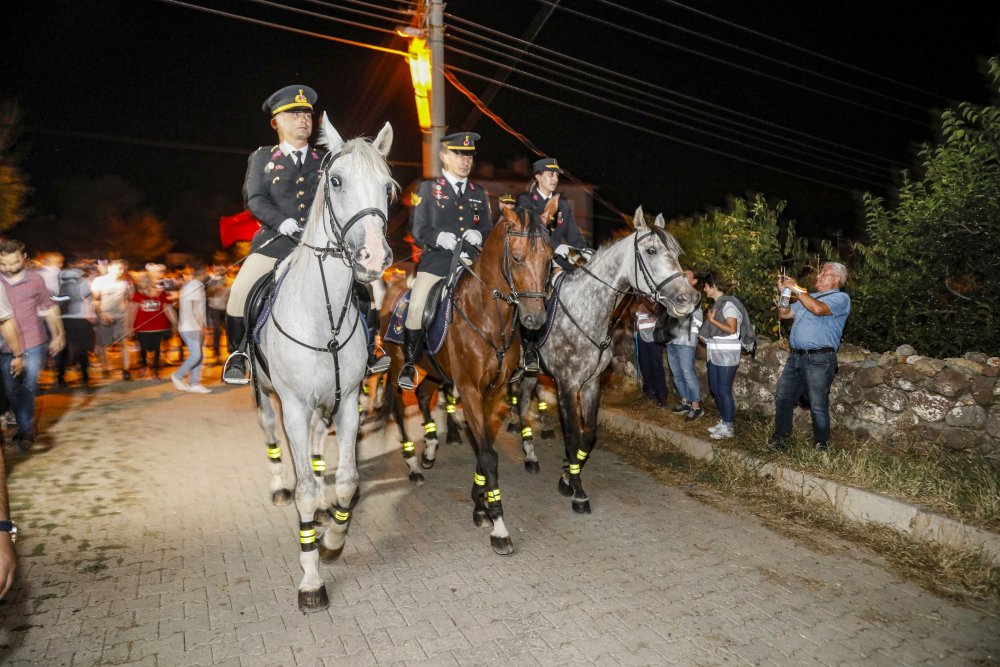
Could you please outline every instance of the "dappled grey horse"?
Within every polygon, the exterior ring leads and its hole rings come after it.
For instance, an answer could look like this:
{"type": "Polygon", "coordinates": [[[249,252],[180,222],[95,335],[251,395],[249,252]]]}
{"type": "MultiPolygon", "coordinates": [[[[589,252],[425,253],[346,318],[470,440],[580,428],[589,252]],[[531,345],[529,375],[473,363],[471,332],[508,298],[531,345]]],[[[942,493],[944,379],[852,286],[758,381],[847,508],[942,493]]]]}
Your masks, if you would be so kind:
{"type": "MultiPolygon", "coordinates": [[[[566,456],[558,487],[563,496],[572,496],[572,508],[576,513],[590,513],[589,499],[582,486],[581,472],[595,445],[600,394],[600,376],[611,361],[612,313],[625,296],[634,294],[659,302],[676,318],[684,317],[698,306],[701,296],[685,280],[677,258],[683,251],[673,236],[663,230],[663,216],[657,216],[654,226],[647,226],[640,206],[633,218],[634,232],[598,250],[587,264],[575,270],[562,281],[548,336],[539,351],[545,370],[556,380],[560,415],[563,428],[566,456]]],[[[530,472],[539,472],[530,428],[521,423],[521,430],[526,469],[530,472]]],[[[519,390],[519,414],[524,416],[537,378],[525,375],[519,390]]]]}
{"type": "MultiPolygon", "coordinates": [[[[259,402],[258,417],[272,453],[277,451],[275,399],[280,401],[283,427],[292,457],[296,479],[294,498],[299,516],[300,563],[305,574],[298,587],[298,605],[302,611],[318,611],[330,605],[317,561],[332,562],[342,553],[358,487],[356,444],[359,421],[359,392],[366,371],[367,349],[365,323],[352,297],[352,281],[372,282],[389,266],[393,258],[385,237],[388,199],[398,191],[385,160],[394,136],[387,122],[373,142],[361,138],[344,141],[323,114],[320,140],[331,150],[322,163],[321,181],[298,247],[275,267],[275,277],[281,287],[270,303],[270,313],[260,328],[258,351],[264,359],[255,359],[256,382],[265,395],[259,402]],[[327,501],[323,475],[314,462],[322,459],[323,439],[331,425],[335,426],[339,452],[333,498],[327,501]],[[317,539],[318,515],[328,515],[328,529],[317,539]]],[[[286,489],[280,456],[271,455],[272,493],[286,489]]]]}

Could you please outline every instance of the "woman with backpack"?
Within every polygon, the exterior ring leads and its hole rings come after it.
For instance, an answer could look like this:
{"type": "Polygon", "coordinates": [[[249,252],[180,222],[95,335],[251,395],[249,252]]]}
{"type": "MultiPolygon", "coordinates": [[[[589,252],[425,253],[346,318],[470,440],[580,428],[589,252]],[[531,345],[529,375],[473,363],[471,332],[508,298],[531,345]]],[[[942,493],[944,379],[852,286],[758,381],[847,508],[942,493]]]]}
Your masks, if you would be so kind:
{"type": "Polygon", "coordinates": [[[739,299],[725,294],[726,285],[722,278],[713,272],[708,272],[698,277],[703,293],[715,303],[706,313],[704,322],[698,337],[705,342],[707,350],[707,372],[710,392],[717,406],[720,416],[720,422],[708,430],[712,439],[719,440],[732,438],[734,434],[735,401],[732,388],[740,361],[742,346],[740,335],[741,326],[747,318],[745,309],[739,299]]]}

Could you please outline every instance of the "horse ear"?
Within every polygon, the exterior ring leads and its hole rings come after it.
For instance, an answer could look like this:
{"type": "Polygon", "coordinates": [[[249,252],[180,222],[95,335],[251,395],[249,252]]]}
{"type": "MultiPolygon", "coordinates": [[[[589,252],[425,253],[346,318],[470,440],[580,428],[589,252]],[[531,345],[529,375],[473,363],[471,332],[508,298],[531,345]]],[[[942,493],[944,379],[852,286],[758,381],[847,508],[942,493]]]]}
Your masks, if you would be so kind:
{"type": "Polygon", "coordinates": [[[317,144],[325,145],[330,152],[336,153],[345,142],[340,135],[330,122],[326,112],[324,111],[321,121],[321,128],[319,138],[317,144]]]}
{"type": "Polygon", "coordinates": [[[658,213],[656,217],[654,223],[655,226],[665,230],[665,221],[662,213],[658,213]]]}
{"type": "Polygon", "coordinates": [[[543,211],[542,218],[543,221],[549,221],[556,213],[558,209],[559,195],[557,194],[551,197],[550,197],[543,211]]]}
{"type": "Polygon", "coordinates": [[[645,230],[647,227],[644,215],[641,204],[636,210],[633,219],[633,225],[637,231],[645,230]]]}
{"type": "Polygon", "coordinates": [[[393,141],[393,130],[390,123],[386,122],[374,140],[373,144],[377,151],[381,154],[383,158],[387,158],[393,141]]]}

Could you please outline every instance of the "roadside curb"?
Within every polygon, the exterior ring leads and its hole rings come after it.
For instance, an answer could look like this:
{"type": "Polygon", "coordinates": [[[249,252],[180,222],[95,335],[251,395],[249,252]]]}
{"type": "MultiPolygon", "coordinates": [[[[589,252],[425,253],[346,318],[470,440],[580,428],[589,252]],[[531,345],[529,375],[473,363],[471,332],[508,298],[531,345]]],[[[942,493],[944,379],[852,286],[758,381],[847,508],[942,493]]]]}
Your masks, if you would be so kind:
{"type": "Polygon", "coordinates": [[[779,487],[807,498],[829,504],[845,518],[862,523],[874,523],[887,526],[918,540],[939,544],[963,551],[980,551],[984,557],[1000,565],[1000,535],[937,514],[923,507],[881,494],[759,459],[746,453],[714,448],[711,443],[673,430],[663,426],[642,421],[618,411],[602,407],[599,416],[600,426],[667,443],[694,459],[710,461],[717,456],[733,457],[756,469],[760,475],[770,477],[779,487]]]}

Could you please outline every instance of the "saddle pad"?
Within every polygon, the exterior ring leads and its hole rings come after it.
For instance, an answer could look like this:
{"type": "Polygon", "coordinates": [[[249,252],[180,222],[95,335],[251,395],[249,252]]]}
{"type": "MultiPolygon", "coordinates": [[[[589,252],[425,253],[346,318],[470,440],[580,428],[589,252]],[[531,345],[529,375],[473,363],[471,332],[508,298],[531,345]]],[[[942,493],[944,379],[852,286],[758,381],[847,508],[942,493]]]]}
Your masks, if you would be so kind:
{"type": "Polygon", "coordinates": [[[555,317],[559,307],[559,301],[558,297],[561,289],[562,283],[568,274],[563,271],[554,281],[551,295],[545,304],[546,310],[546,320],[542,332],[537,341],[537,347],[542,347],[545,343],[552,329],[555,317]]]}
{"type": "Polygon", "coordinates": [[[260,345],[260,334],[270,315],[272,304],[277,298],[280,289],[284,279],[288,275],[287,269],[277,280],[270,291],[263,290],[257,295],[253,296],[263,296],[263,303],[256,320],[252,323],[253,329],[252,339],[255,345],[260,345]]]}
{"type": "MultiPolygon", "coordinates": [[[[452,285],[441,293],[449,295],[443,302],[443,306],[439,303],[432,321],[426,333],[424,341],[426,351],[433,355],[439,353],[443,345],[452,319],[453,309],[453,302],[450,296],[454,284],[454,280],[452,285]]],[[[401,293],[393,307],[391,316],[384,340],[399,345],[404,345],[404,326],[410,301],[411,290],[407,289],[401,293]]]]}

